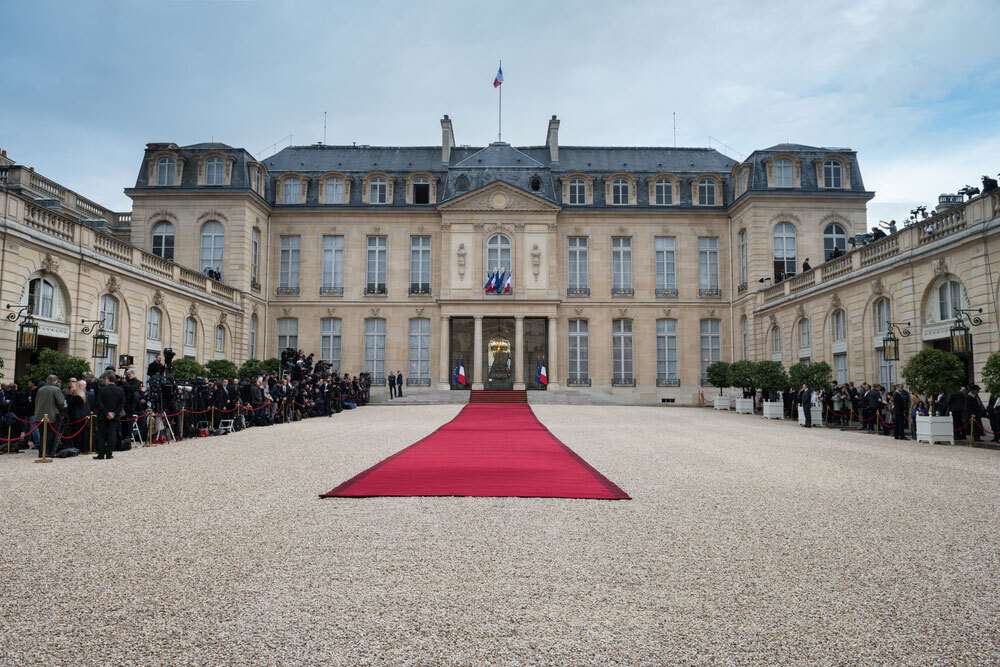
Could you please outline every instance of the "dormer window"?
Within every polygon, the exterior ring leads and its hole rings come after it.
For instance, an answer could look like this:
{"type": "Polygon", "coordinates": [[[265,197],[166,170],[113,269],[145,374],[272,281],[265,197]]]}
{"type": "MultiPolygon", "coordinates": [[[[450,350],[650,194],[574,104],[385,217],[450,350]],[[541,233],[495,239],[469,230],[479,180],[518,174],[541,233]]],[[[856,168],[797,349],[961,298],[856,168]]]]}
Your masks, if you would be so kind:
{"type": "Polygon", "coordinates": [[[824,188],[830,188],[839,189],[843,187],[842,182],[842,164],[837,160],[825,160],[823,170],[824,178],[824,188]]]}
{"type": "Polygon", "coordinates": [[[655,183],[655,205],[673,205],[673,182],[668,179],[658,179],[655,183]]]}
{"type": "Polygon", "coordinates": [[[344,180],[339,177],[331,177],[326,180],[325,185],[325,203],[330,204],[339,204],[344,202],[344,180]]]}
{"type": "Polygon", "coordinates": [[[252,170],[253,178],[253,190],[259,193],[260,191],[260,170],[256,168],[252,170]]]}
{"type": "Polygon", "coordinates": [[[206,160],[206,185],[223,185],[223,180],[224,160],[219,157],[213,157],[206,160]]]}
{"type": "Polygon", "coordinates": [[[716,206],[716,184],[714,180],[707,178],[699,180],[698,191],[698,202],[700,206],[716,206]]]}
{"type": "Polygon", "coordinates": [[[413,180],[413,204],[430,204],[430,179],[421,177],[413,180]]]}
{"type": "Polygon", "coordinates": [[[623,178],[616,178],[612,184],[612,203],[615,205],[628,205],[630,197],[629,187],[630,187],[629,181],[623,178]]]}
{"type": "Polygon", "coordinates": [[[577,178],[571,180],[568,185],[568,203],[572,205],[582,205],[586,203],[586,182],[582,179],[577,178]]]}
{"type": "Polygon", "coordinates": [[[541,181],[539,177],[536,176],[531,179],[530,183],[530,187],[533,192],[538,192],[541,188],[541,181]]]}
{"type": "Polygon", "coordinates": [[[170,186],[174,185],[175,168],[176,164],[174,159],[169,157],[163,157],[158,160],[157,165],[157,186],[170,186]]]}
{"type": "Polygon", "coordinates": [[[301,183],[299,179],[295,177],[287,177],[282,184],[282,204],[297,204],[301,202],[301,183]]]}
{"type": "Polygon", "coordinates": [[[381,177],[375,177],[369,183],[369,203],[374,204],[385,204],[387,201],[387,180],[381,177]]]}
{"type": "Polygon", "coordinates": [[[788,188],[793,187],[793,166],[791,161],[787,159],[779,159],[774,162],[774,175],[775,187],[784,188],[788,188]]]}

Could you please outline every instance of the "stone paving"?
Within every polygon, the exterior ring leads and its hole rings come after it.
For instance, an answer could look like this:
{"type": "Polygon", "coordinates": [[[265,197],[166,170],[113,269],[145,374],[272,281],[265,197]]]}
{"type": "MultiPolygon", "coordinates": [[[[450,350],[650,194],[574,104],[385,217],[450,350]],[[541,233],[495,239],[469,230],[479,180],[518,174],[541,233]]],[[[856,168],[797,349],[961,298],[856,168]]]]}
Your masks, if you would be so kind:
{"type": "Polygon", "coordinates": [[[635,498],[630,501],[445,498],[318,499],[317,495],[426,434],[457,413],[459,405],[366,408],[323,419],[121,453],[107,463],[79,458],[34,465],[28,453],[0,458],[0,664],[393,664],[928,663],[995,663],[1000,661],[1000,452],[895,440],[693,408],[536,405],[533,409],[554,434],[635,498]]]}

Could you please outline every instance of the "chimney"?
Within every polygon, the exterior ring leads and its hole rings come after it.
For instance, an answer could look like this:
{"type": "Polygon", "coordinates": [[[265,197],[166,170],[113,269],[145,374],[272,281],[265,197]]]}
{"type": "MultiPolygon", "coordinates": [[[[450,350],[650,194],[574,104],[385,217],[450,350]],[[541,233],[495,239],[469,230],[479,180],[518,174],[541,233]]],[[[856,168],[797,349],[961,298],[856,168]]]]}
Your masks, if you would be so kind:
{"type": "Polygon", "coordinates": [[[456,145],[454,135],[452,123],[447,114],[441,119],[442,135],[442,163],[447,165],[450,161],[450,153],[452,148],[456,145]]]}
{"type": "Polygon", "coordinates": [[[556,115],[553,114],[548,124],[548,128],[546,142],[550,152],[550,161],[556,164],[559,160],[558,155],[558,132],[560,121],[558,120],[556,115]]]}

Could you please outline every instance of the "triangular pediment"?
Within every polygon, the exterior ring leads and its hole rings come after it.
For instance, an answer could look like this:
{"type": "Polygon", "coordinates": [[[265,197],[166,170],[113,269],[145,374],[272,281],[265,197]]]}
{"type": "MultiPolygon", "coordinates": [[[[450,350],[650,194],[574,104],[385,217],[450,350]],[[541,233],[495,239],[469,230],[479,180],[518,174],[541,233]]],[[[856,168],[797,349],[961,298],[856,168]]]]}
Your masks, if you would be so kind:
{"type": "Polygon", "coordinates": [[[443,203],[436,208],[440,211],[450,211],[551,212],[560,211],[562,207],[545,199],[501,181],[496,181],[443,203]]]}

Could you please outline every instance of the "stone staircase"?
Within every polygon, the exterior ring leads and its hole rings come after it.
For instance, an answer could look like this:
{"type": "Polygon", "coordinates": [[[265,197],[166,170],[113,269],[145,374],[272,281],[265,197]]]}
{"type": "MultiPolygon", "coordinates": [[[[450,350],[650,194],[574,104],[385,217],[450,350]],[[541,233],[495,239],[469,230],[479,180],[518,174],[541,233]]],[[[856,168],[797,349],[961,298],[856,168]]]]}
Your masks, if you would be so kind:
{"type": "Polygon", "coordinates": [[[528,403],[526,390],[473,390],[471,393],[469,403],[510,404],[524,404],[528,403]]]}

